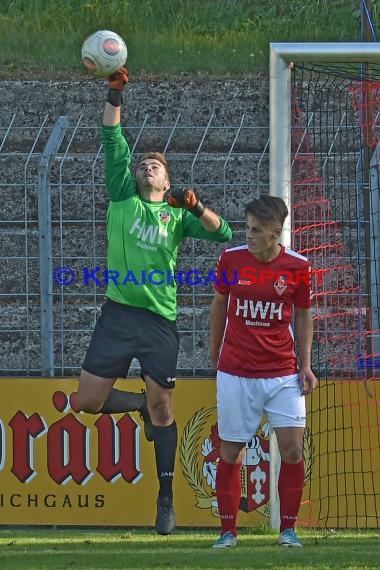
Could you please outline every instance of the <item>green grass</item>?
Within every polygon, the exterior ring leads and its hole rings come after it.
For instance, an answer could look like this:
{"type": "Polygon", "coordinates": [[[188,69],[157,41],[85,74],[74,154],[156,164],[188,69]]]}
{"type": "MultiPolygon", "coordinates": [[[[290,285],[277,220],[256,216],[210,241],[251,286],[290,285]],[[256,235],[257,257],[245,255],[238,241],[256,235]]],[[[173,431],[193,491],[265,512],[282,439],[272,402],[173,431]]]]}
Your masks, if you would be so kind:
{"type": "Polygon", "coordinates": [[[298,531],[304,545],[302,549],[289,549],[276,546],[277,534],[267,529],[259,529],[255,531],[245,531],[240,534],[238,548],[225,551],[215,551],[210,547],[217,536],[216,530],[176,531],[171,537],[160,537],[151,531],[98,530],[59,530],[33,529],[29,530],[0,530],[0,562],[5,570],[45,570],[72,569],[76,570],[125,569],[165,569],[202,570],[223,568],[234,569],[275,569],[302,570],[306,568],[321,569],[362,569],[379,568],[380,552],[380,531],[298,531]]]}
{"type": "Polygon", "coordinates": [[[236,75],[256,73],[267,69],[269,42],[290,41],[359,41],[360,0],[107,0],[16,0],[10,1],[0,0],[0,29],[1,39],[0,62],[0,76],[32,76],[37,70],[54,79],[54,75],[86,74],[80,60],[80,48],[85,37],[97,29],[112,29],[125,37],[129,50],[128,66],[133,74],[182,74],[236,75]]]}

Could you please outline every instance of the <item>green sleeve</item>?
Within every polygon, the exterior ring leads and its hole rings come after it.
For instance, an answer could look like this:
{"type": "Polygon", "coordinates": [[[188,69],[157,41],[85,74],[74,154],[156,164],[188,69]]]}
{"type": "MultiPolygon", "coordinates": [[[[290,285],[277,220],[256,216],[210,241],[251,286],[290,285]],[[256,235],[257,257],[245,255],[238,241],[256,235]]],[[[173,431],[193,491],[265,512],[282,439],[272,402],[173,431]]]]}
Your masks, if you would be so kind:
{"type": "Polygon", "coordinates": [[[135,180],[130,170],[131,154],[128,144],[122,133],[121,125],[111,126],[102,125],[101,138],[103,146],[105,161],[105,179],[107,191],[111,201],[117,202],[123,200],[136,194],[137,190],[135,180]]]}
{"type": "Polygon", "coordinates": [[[232,237],[232,231],[226,220],[219,216],[221,223],[220,227],[217,231],[211,232],[204,229],[199,219],[185,209],[183,217],[183,231],[184,237],[192,237],[198,239],[203,239],[216,242],[228,242],[232,237]]]}

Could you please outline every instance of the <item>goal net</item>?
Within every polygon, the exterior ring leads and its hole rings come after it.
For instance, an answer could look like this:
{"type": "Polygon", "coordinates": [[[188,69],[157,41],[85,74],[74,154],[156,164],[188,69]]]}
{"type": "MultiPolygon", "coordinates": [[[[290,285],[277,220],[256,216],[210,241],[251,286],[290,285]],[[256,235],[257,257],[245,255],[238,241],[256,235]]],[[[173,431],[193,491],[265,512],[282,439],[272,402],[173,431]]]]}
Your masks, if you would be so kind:
{"type": "MultiPolygon", "coordinates": [[[[310,54],[299,45],[284,44],[283,71],[291,77],[278,83],[278,67],[271,86],[289,98],[290,138],[286,145],[287,125],[280,107],[273,113],[280,118],[271,161],[271,192],[289,200],[291,215],[288,245],[309,258],[313,269],[314,315],[313,369],[319,379],[319,387],[308,401],[308,423],[304,443],[306,478],[299,523],[306,526],[371,528],[378,526],[380,519],[380,407],[380,337],[379,326],[380,294],[380,124],[380,65],[376,64],[375,44],[367,44],[368,53],[360,53],[360,44],[317,44],[310,54]],[[281,140],[288,154],[287,160],[280,157],[281,140]],[[284,167],[286,174],[272,174],[275,167],[284,167]]],[[[271,145],[275,126],[271,118],[271,145]]],[[[279,99],[273,94],[271,105],[279,99]]]]}

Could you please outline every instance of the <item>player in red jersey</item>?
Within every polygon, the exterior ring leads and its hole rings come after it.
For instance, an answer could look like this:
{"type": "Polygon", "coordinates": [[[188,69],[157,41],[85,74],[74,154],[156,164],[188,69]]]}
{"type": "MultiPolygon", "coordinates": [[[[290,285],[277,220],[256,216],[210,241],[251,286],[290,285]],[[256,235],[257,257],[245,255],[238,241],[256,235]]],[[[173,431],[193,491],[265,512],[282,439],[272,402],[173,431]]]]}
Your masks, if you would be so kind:
{"type": "Polygon", "coordinates": [[[217,371],[217,395],[218,427],[221,440],[221,449],[216,478],[216,492],[221,522],[221,535],[213,546],[219,548],[236,546],[236,522],[241,493],[240,472],[246,445],[253,437],[260,424],[263,412],[276,433],[281,460],[278,487],[280,502],[280,546],[302,546],[294,530],[301,501],[304,482],[304,465],[302,453],[306,410],[304,397],[315,389],[317,380],[311,369],[311,349],[313,329],[311,311],[310,266],[306,258],[283,246],[278,241],[288,211],[284,201],[277,197],[263,196],[248,204],[245,211],[247,245],[225,250],[220,256],[216,271],[218,282],[214,284],[215,294],[211,305],[210,326],[210,352],[212,361],[217,371]],[[291,325],[294,317],[296,334],[296,348],[291,325]]]}

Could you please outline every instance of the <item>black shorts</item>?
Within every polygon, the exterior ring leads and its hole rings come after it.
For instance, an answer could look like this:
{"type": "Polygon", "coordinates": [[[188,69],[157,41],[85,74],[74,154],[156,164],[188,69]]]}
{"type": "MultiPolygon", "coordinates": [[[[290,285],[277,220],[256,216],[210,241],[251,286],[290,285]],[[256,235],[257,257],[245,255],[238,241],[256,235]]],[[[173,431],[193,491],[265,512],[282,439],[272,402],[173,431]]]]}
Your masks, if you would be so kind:
{"type": "Polygon", "coordinates": [[[83,369],[97,376],[108,378],[126,377],[133,357],[140,361],[142,379],[146,375],[165,388],[174,388],[179,344],[176,323],[156,314],[151,311],[121,304],[108,299],[102,307],[100,316],[97,321],[83,365],[83,369]]]}

